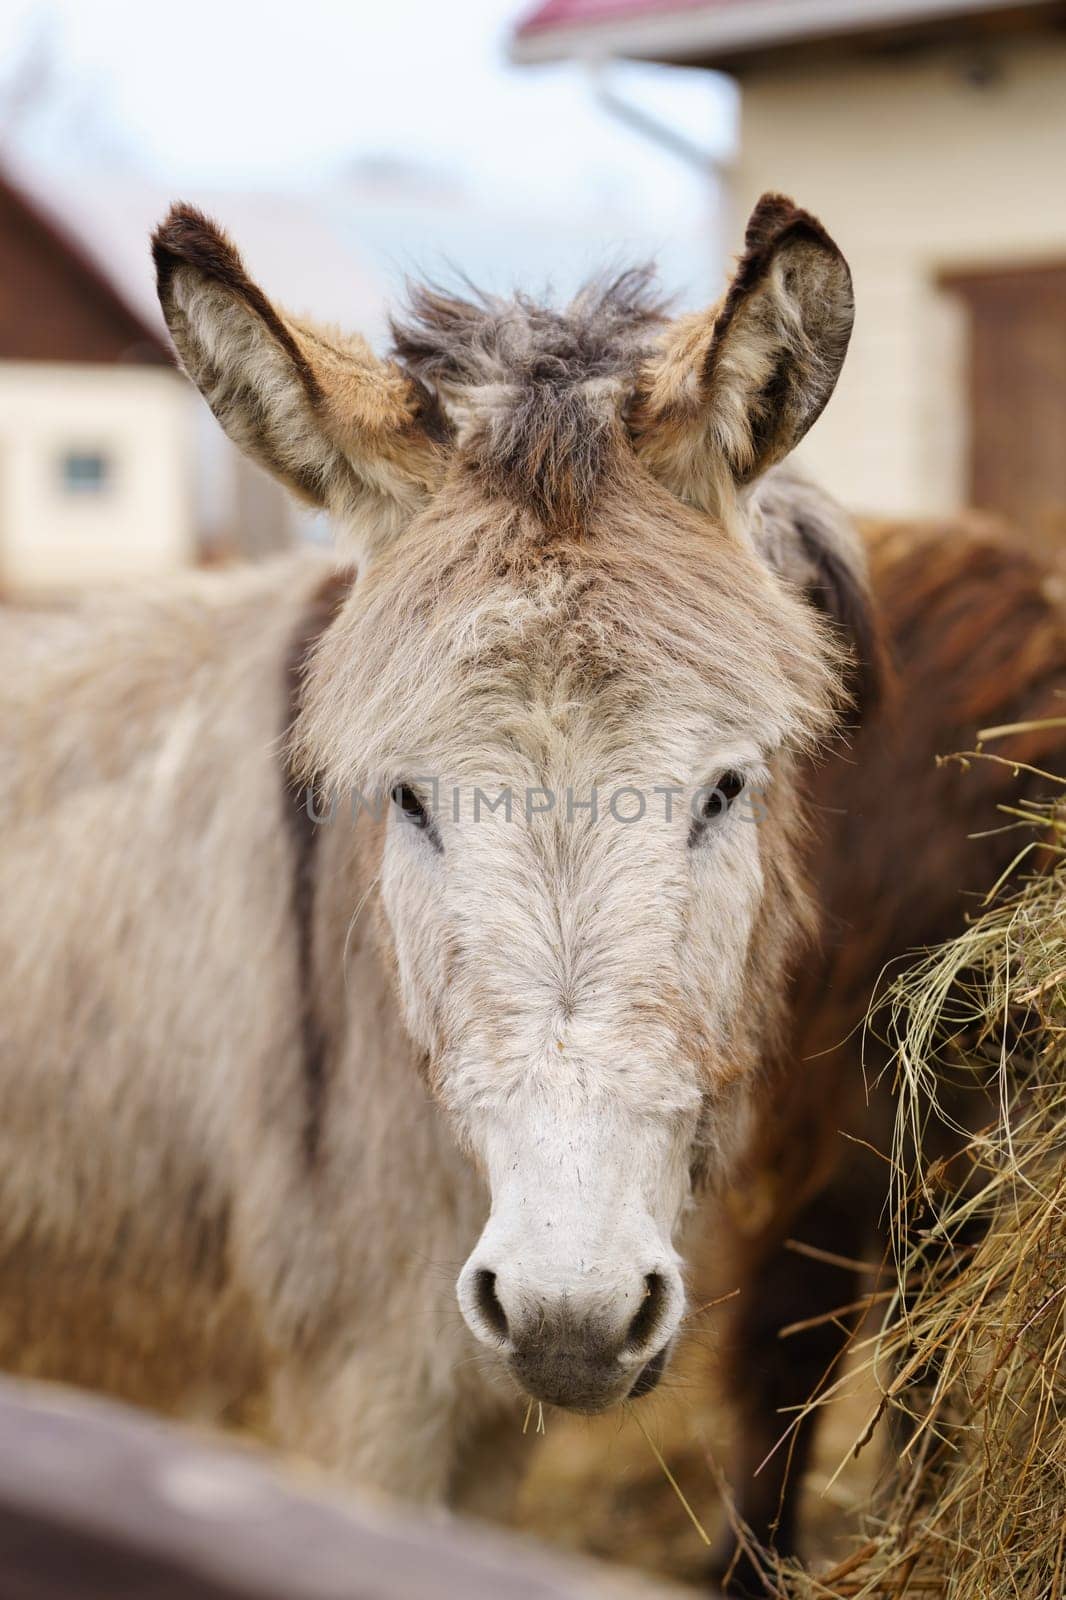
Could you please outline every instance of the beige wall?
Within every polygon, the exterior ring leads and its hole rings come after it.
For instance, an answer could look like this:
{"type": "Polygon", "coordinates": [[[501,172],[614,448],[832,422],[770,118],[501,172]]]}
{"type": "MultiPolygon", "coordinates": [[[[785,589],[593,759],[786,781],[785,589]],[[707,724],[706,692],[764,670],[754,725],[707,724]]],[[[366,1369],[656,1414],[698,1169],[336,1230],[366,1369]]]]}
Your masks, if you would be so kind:
{"type": "Polygon", "coordinates": [[[159,368],[0,362],[0,587],[15,592],[61,591],[96,583],[118,582],[172,570],[195,559],[195,532],[190,490],[192,475],[192,396],[178,374],[159,368]],[[101,453],[112,469],[102,490],[73,493],[64,485],[63,458],[69,452],[101,453]]]}
{"type": "Polygon", "coordinates": [[[837,394],[804,446],[805,460],[827,485],[858,509],[908,513],[946,511],[965,500],[967,476],[965,327],[959,305],[934,285],[942,269],[1066,258],[1066,40],[1060,36],[1002,46],[978,59],[997,68],[992,80],[978,87],[967,74],[977,58],[960,50],[922,57],[752,76],[743,84],[740,153],[728,183],[735,238],[755,198],[765,189],[783,190],[820,216],[850,259],[856,283],[857,319],[851,351],[837,394]]]}

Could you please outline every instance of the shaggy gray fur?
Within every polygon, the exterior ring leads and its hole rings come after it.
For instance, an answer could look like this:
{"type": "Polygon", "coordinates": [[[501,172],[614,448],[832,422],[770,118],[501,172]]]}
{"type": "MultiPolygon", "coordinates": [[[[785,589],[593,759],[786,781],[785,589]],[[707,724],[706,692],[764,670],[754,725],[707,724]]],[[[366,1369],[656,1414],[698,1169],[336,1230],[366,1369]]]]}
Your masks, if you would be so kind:
{"type": "Polygon", "coordinates": [[[411,289],[409,315],[392,323],[394,353],[413,375],[437,391],[461,429],[462,441],[499,490],[528,504],[541,516],[583,521],[608,460],[608,441],[624,397],[634,383],[641,356],[667,316],[651,270],[642,267],[588,283],[564,310],[539,303],[520,293],[507,300],[472,291],[471,299],[456,298],[430,286],[411,289]]]}

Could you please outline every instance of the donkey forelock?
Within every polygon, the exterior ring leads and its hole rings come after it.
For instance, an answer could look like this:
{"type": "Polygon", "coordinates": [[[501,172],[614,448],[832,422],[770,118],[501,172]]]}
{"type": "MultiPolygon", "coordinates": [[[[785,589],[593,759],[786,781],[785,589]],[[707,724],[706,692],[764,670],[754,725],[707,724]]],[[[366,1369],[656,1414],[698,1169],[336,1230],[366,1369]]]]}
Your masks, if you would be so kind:
{"type": "Polygon", "coordinates": [[[392,321],[393,351],[409,371],[440,396],[469,458],[496,489],[536,511],[548,523],[581,524],[610,465],[623,403],[633,387],[645,353],[667,319],[667,306],[646,266],[590,280],[564,309],[540,303],[521,293],[508,300],[474,291],[466,300],[432,287],[412,287],[408,315],[392,321]]]}

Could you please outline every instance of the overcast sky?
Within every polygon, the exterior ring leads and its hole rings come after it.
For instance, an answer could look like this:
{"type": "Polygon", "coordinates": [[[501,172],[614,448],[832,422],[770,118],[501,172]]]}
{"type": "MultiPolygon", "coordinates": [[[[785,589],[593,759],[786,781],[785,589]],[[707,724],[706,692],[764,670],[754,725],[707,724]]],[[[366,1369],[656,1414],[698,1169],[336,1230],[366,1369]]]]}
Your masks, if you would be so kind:
{"type": "MultiPolygon", "coordinates": [[[[596,106],[580,68],[512,68],[504,55],[507,29],[523,6],[508,0],[188,0],[167,9],[150,0],[1,0],[0,16],[0,84],[7,75],[4,135],[52,162],[119,161],[194,193],[196,185],[315,188],[366,157],[397,157],[429,168],[500,209],[525,209],[573,227],[592,211],[611,211],[655,242],[711,230],[713,188],[701,175],[614,121],[596,106]],[[50,80],[45,116],[34,99],[22,116],[10,83],[16,67],[31,90],[45,60],[50,80]]],[[[725,153],[731,136],[731,97],[711,74],[631,68],[625,89],[710,153],[725,153]]]]}

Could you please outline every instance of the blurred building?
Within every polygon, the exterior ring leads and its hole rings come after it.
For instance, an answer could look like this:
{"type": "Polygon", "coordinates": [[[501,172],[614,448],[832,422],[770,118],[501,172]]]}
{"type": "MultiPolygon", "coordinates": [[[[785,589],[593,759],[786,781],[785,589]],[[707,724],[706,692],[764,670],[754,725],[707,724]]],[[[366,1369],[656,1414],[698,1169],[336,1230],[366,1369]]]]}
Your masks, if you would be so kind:
{"type": "Polygon", "coordinates": [[[714,68],[735,76],[741,87],[739,155],[724,176],[730,237],[738,238],[751,205],[763,189],[783,190],[821,216],[852,262],[858,316],[853,343],[836,398],[803,447],[807,460],[827,483],[856,507],[892,513],[937,512],[969,502],[1016,517],[1037,538],[1061,542],[1066,532],[1066,5],[1046,0],[549,0],[518,25],[512,49],[518,61],[627,58],[714,68]]]}
{"type": "Polygon", "coordinates": [[[192,560],[196,548],[186,463],[190,419],[185,396],[158,325],[150,324],[38,203],[7,179],[0,177],[0,584],[4,591],[35,592],[123,575],[163,570],[192,560]]]}
{"type": "MultiPolygon", "coordinates": [[[[275,482],[232,448],[191,385],[175,370],[169,339],[156,300],[148,242],[151,230],[174,197],[169,190],[118,174],[64,176],[18,165],[10,157],[0,177],[0,594],[46,596],[163,573],[194,563],[269,554],[316,527],[275,482]]],[[[212,193],[194,197],[228,226],[244,251],[251,271],[281,303],[371,330],[381,322],[382,294],[376,274],[345,244],[316,205],[284,195],[212,193]]]]}

